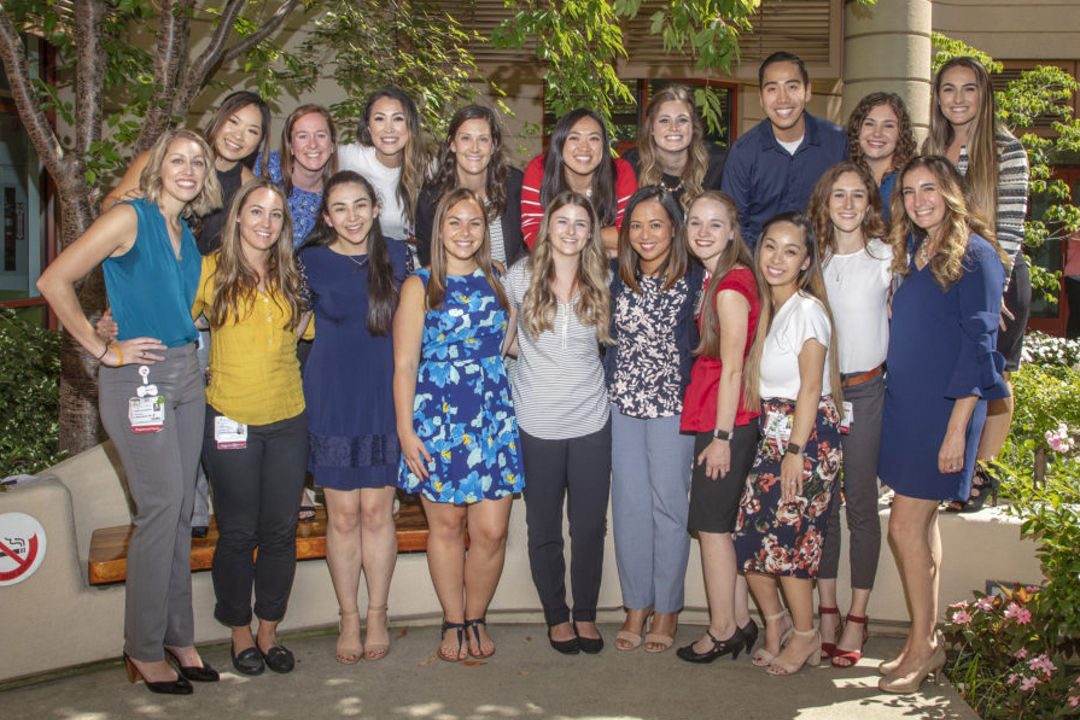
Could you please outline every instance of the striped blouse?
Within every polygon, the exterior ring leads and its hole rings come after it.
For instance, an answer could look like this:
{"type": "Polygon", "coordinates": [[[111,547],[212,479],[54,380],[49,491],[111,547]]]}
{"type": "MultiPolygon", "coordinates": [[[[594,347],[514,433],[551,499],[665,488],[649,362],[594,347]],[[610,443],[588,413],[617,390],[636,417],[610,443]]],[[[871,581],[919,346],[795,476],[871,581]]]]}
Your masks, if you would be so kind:
{"type": "MultiPolygon", "coordinates": [[[[997,207],[995,222],[995,231],[999,245],[1009,258],[1005,270],[1008,284],[1015,261],[1024,241],[1024,223],[1027,212],[1029,169],[1027,153],[1022,144],[1013,136],[999,133],[996,138],[999,157],[997,207]]],[[[970,161],[966,146],[962,146],[956,167],[962,176],[966,174],[970,161]]]]}
{"type": "Polygon", "coordinates": [[[582,325],[574,309],[579,297],[568,303],[558,302],[552,329],[534,337],[527,328],[524,319],[523,302],[531,277],[530,258],[526,256],[514,264],[502,279],[510,302],[517,309],[517,338],[519,349],[518,359],[511,369],[511,382],[515,411],[520,428],[530,435],[544,440],[560,440],[588,435],[603,429],[610,413],[599,346],[595,327],[582,325]]]}

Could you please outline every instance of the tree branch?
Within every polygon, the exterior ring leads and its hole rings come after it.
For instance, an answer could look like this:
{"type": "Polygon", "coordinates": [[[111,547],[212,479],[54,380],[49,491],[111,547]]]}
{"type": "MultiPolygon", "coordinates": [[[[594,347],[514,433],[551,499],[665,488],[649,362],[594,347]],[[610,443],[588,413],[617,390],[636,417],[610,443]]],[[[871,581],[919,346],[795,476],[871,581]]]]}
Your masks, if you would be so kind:
{"type": "Polygon", "coordinates": [[[147,113],[147,121],[142,127],[137,144],[137,152],[147,149],[168,125],[171,119],[172,101],[179,80],[181,68],[186,60],[189,44],[191,11],[195,0],[173,0],[164,4],[160,12],[157,36],[154,72],[155,89],[147,113]]]}
{"type": "Polygon", "coordinates": [[[246,3],[245,0],[230,0],[221,11],[218,24],[207,47],[192,64],[180,83],[172,102],[172,114],[177,115],[185,114],[196,96],[212,73],[224,63],[229,62],[246,53],[269,36],[301,2],[301,0],[284,0],[273,14],[252,34],[233,46],[226,49],[226,43],[232,31],[233,24],[246,3]]]}
{"type": "Polygon", "coordinates": [[[105,7],[103,0],[83,0],[74,4],[74,41],[77,52],[75,105],[75,124],[76,138],[73,150],[75,161],[81,163],[81,159],[89,156],[92,145],[101,138],[103,115],[102,90],[104,82],[104,70],[107,60],[101,41],[104,30],[105,7]]]}
{"type": "Polygon", "coordinates": [[[25,50],[19,33],[6,12],[0,12],[0,56],[20,118],[39,156],[50,174],[58,178],[63,172],[64,150],[35,91],[25,50]]]}

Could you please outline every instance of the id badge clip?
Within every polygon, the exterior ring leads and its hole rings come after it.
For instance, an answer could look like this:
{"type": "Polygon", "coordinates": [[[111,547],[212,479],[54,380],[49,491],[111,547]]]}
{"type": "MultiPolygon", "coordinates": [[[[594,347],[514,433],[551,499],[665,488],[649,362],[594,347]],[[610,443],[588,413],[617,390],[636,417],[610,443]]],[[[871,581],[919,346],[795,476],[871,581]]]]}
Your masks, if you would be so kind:
{"type": "Polygon", "coordinates": [[[245,449],[248,432],[247,425],[233,420],[223,415],[217,415],[214,419],[214,435],[218,450],[232,450],[245,449]]]}
{"type": "Polygon", "coordinates": [[[843,415],[839,425],[839,432],[842,434],[849,434],[851,425],[853,421],[853,407],[852,403],[846,401],[842,403],[843,415]]]}
{"type": "Polygon", "coordinates": [[[139,367],[138,372],[142,379],[142,384],[136,388],[136,397],[129,398],[129,409],[128,414],[130,427],[134,433],[147,433],[160,432],[164,426],[164,398],[160,397],[156,385],[149,383],[149,367],[145,365],[139,367]]]}

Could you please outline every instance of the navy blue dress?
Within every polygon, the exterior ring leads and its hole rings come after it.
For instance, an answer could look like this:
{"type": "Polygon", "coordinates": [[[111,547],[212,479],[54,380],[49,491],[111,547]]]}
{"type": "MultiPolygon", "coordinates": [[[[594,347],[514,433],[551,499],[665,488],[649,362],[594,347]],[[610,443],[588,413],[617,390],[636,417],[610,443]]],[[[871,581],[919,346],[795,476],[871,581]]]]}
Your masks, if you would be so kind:
{"type": "Polygon", "coordinates": [[[1004,267],[989,242],[972,233],[964,260],[963,277],[943,292],[928,266],[918,271],[912,250],[910,272],[894,295],[887,363],[886,392],[878,473],[882,481],[898,493],[913,498],[944,500],[968,500],[978,444],[986,416],[986,401],[1010,396],[1001,374],[1005,359],[995,350],[1004,280],[1004,267]],[[973,395],[980,398],[967,426],[964,465],[960,472],[943,474],[938,471],[938,455],[955,399],[973,395]]]}
{"type": "MultiPolygon", "coordinates": [[[[342,490],[394,486],[400,454],[392,389],[394,366],[392,334],[373,336],[367,328],[368,300],[368,256],[343,256],[326,247],[313,246],[300,251],[314,315],[315,338],[303,371],[303,384],[309,419],[310,456],[308,465],[317,485],[342,490]]],[[[406,249],[399,240],[386,239],[398,288],[404,280],[406,249]]]]}

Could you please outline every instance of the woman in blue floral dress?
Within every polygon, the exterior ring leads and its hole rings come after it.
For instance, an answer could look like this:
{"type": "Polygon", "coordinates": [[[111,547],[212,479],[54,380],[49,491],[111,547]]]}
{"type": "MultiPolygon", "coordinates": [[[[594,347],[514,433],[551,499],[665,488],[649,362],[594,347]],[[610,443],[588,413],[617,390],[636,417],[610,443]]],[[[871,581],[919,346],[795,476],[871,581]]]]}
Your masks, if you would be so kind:
{"type": "Polygon", "coordinates": [[[496,650],[485,629],[485,613],[502,572],[512,495],[524,489],[517,425],[502,355],[511,318],[507,297],[491,264],[486,215],[475,193],[461,187],[445,195],[436,209],[431,267],[417,272],[403,284],[393,329],[395,352],[394,392],[398,433],[402,449],[398,485],[410,493],[420,493],[429,527],[427,554],[432,580],[444,612],[443,639],[438,652],[440,659],[453,662],[467,657],[486,658],[496,650]],[[469,528],[469,552],[465,552],[465,528],[469,528]]]}

